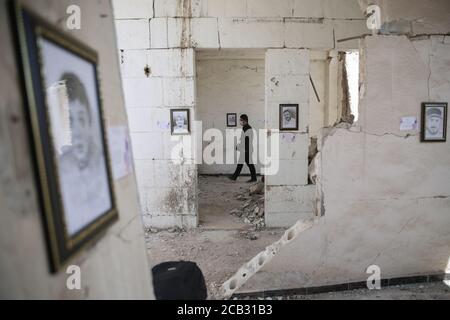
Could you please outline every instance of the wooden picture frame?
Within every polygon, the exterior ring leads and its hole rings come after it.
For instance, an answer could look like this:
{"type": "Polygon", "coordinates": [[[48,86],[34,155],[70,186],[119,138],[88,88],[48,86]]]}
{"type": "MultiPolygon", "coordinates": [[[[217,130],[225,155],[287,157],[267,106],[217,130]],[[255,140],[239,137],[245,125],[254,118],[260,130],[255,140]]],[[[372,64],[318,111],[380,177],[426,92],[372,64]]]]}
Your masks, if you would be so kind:
{"type": "Polygon", "coordinates": [[[36,15],[22,5],[20,1],[12,1],[11,8],[16,35],[19,60],[26,100],[26,109],[36,177],[44,223],[50,261],[51,272],[57,272],[85,247],[100,237],[107,228],[119,218],[114,194],[110,160],[99,81],[97,53],[83,43],[68,35],[36,15]]]}
{"type": "Polygon", "coordinates": [[[427,102],[422,104],[421,121],[421,142],[446,142],[447,130],[447,114],[448,104],[443,102],[441,103],[427,102]]]}
{"type": "Polygon", "coordinates": [[[227,113],[226,118],[227,123],[227,127],[237,127],[238,120],[237,113],[227,113]]]}
{"type": "Polygon", "coordinates": [[[171,109],[170,112],[171,134],[174,135],[190,135],[191,133],[190,120],[190,109],[171,109]]]}
{"type": "Polygon", "coordinates": [[[299,105],[297,104],[280,104],[279,109],[279,130],[282,131],[298,131],[299,129],[299,105]]]}

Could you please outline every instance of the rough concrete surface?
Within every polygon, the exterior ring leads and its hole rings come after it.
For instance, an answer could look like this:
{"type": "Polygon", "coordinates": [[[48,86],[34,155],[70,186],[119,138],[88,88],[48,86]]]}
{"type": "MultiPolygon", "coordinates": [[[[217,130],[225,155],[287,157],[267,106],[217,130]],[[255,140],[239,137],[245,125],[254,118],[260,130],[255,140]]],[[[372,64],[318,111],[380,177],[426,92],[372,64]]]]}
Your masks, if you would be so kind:
{"type": "MultiPolygon", "coordinates": [[[[277,296],[279,297],[266,298],[266,300],[450,300],[450,287],[442,282],[434,282],[434,283],[402,285],[374,290],[362,289],[338,292],[334,292],[310,295],[277,296]]],[[[242,300],[249,299],[244,297],[242,300]]]]}
{"type": "Polygon", "coordinates": [[[220,291],[220,286],[227,280],[245,263],[254,257],[267,246],[279,239],[283,232],[282,230],[263,230],[256,232],[251,232],[240,230],[212,230],[197,229],[186,231],[174,230],[155,233],[148,232],[146,237],[147,243],[149,262],[151,267],[163,262],[170,261],[191,261],[196,262],[204,274],[210,299],[217,299],[222,298],[220,291]]]}
{"type": "Polygon", "coordinates": [[[146,234],[148,253],[151,267],[166,261],[192,261],[197,263],[204,274],[207,284],[210,299],[222,298],[220,291],[221,285],[234,275],[236,271],[268,246],[279,240],[283,233],[284,229],[257,229],[252,223],[246,223],[241,219],[229,213],[233,210],[242,207],[243,201],[238,199],[239,195],[247,194],[251,184],[244,183],[250,178],[245,176],[240,177],[236,183],[231,181],[226,177],[204,176],[199,178],[199,198],[200,228],[186,231],[178,229],[173,229],[166,231],[149,230],[146,234]]]}

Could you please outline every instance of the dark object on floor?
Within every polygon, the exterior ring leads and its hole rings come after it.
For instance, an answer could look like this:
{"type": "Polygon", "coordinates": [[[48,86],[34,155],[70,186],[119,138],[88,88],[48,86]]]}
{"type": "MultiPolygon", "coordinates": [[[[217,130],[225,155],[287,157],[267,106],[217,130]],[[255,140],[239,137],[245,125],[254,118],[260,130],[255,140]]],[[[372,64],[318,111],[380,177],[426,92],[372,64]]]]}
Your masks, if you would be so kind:
{"type": "Polygon", "coordinates": [[[207,290],[203,274],[197,264],[193,262],[177,261],[179,262],[166,262],[158,265],[152,268],[154,290],[156,299],[159,300],[207,300],[207,290]]]}

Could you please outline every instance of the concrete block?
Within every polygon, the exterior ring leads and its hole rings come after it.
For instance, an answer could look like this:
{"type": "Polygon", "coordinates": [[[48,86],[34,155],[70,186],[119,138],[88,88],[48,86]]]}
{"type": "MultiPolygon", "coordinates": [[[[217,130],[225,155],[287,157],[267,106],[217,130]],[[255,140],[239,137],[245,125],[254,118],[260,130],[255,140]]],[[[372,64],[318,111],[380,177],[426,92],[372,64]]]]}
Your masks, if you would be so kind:
{"type": "Polygon", "coordinates": [[[196,174],[197,170],[195,165],[191,164],[185,165],[180,165],[168,160],[135,160],[136,175],[140,189],[141,188],[166,188],[189,187],[196,183],[196,174]]]}
{"type": "Polygon", "coordinates": [[[266,177],[267,185],[274,186],[286,186],[297,185],[304,186],[308,184],[308,161],[307,157],[299,160],[279,160],[279,172],[275,175],[269,175],[266,177]]]}
{"type": "MultiPolygon", "coordinates": [[[[166,108],[154,107],[150,108],[144,107],[146,108],[128,108],[127,110],[130,128],[131,131],[136,133],[139,132],[157,132],[165,134],[164,138],[169,141],[173,138],[170,135],[171,130],[170,123],[170,109],[166,108]]],[[[193,133],[195,131],[192,127],[193,133]]],[[[193,112],[192,108],[190,112],[193,112]]]]}
{"type": "Polygon", "coordinates": [[[334,46],[333,27],[331,22],[326,20],[321,22],[308,22],[306,19],[293,18],[291,19],[286,19],[285,26],[285,39],[286,47],[291,48],[305,48],[325,50],[331,50],[334,46]]]}
{"type": "Polygon", "coordinates": [[[145,19],[140,19],[138,20],[116,20],[117,37],[119,49],[148,49],[150,46],[150,41],[149,20],[145,19]]]}
{"type": "Polygon", "coordinates": [[[151,160],[155,159],[164,160],[164,146],[163,133],[155,132],[150,132],[138,133],[130,132],[133,150],[133,155],[135,160],[151,160]]]}
{"type": "Polygon", "coordinates": [[[359,19],[366,20],[364,13],[359,4],[359,1],[351,0],[338,0],[340,1],[332,0],[322,0],[324,8],[324,18],[341,19],[359,19]]]}
{"type": "Polygon", "coordinates": [[[274,133],[273,131],[272,136],[274,140],[279,142],[279,159],[284,160],[303,160],[304,158],[308,158],[308,153],[310,141],[309,140],[309,135],[302,133],[280,132],[274,133]]]}
{"type": "Polygon", "coordinates": [[[191,187],[187,188],[163,188],[160,187],[156,188],[138,188],[141,196],[141,207],[143,215],[159,216],[184,215],[195,215],[196,211],[196,189],[191,187]]]}
{"type": "Polygon", "coordinates": [[[333,23],[333,27],[335,31],[336,45],[337,49],[359,49],[359,39],[342,41],[338,41],[356,37],[361,37],[367,34],[371,34],[371,32],[366,25],[366,21],[358,20],[334,20],[333,23]]]}
{"type": "Polygon", "coordinates": [[[314,213],[302,212],[291,213],[293,212],[286,213],[280,212],[274,213],[270,213],[266,212],[265,221],[267,227],[272,228],[287,228],[291,227],[299,221],[303,221],[305,222],[314,219],[314,213]]]}
{"type": "Polygon", "coordinates": [[[146,78],[145,67],[148,66],[148,50],[121,50],[119,53],[119,58],[121,69],[121,74],[123,79],[136,78],[146,78]]]}
{"type": "Polygon", "coordinates": [[[195,18],[191,20],[191,29],[192,35],[191,44],[193,47],[206,48],[219,48],[218,20],[215,18],[195,18]]]}
{"type": "Polygon", "coordinates": [[[153,128],[151,120],[152,120],[152,114],[153,108],[144,108],[127,108],[128,121],[130,132],[138,133],[139,132],[151,132],[153,128]]]}
{"type": "Polygon", "coordinates": [[[199,17],[201,13],[202,5],[203,0],[154,0],[155,12],[155,17],[199,17]]]}
{"type": "Polygon", "coordinates": [[[315,1],[307,0],[294,0],[294,12],[293,16],[295,17],[310,18],[323,18],[324,16],[324,11],[323,0],[313,0],[315,1]]]}
{"type": "Polygon", "coordinates": [[[164,105],[172,107],[189,106],[195,106],[195,85],[194,78],[180,78],[168,77],[163,79],[164,87],[164,105]]]}
{"type": "Polygon", "coordinates": [[[186,18],[168,18],[168,47],[173,48],[186,48],[191,47],[192,32],[190,19],[186,18]]]}
{"type": "Polygon", "coordinates": [[[307,103],[309,100],[309,91],[310,83],[309,76],[303,75],[295,76],[285,75],[281,75],[271,76],[269,73],[269,79],[266,80],[266,97],[267,101],[291,101],[288,103],[307,103]]]}
{"type": "Polygon", "coordinates": [[[217,18],[194,18],[190,19],[184,18],[168,18],[168,46],[171,48],[186,48],[190,47],[209,48],[219,48],[219,39],[217,18]]]}
{"type": "Polygon", "coordinates": [[[175,215],[167,216],[159,216],[143,215],[143,222],[145,227],[149,228],[151,227],[159,229],[166,229],[174,227],[185,228],[196,228],[198,224],[198,219],[195,215],[191,215],[173,216],[175,215]]]}
{"type": "Polygon", "coordinates": [[[140,107],[163,106],[163,87],[161,78],[147,78],[145,79],[123,79],[124,94],[125,98],[125,103],[127,107],[140,107]]]}
{"type": "Polygon", "coordinates": [[[149,63],[151,70],[151,76],[158,77],[195,77],[195,66],[194,49],[169,49],[163,50],[149,50],[149,63]]]}
{"type": "MultiPolygon", "coordinates": [[[[431,71],[430,86],[430,97],[432,101],[450,101],[450,71],[448,67],[450,64],[450,57],[448,53],[450,48],[449,37],[438,37],[436,36],[431,38],[432,44],[431,48],[430,67],[431,71]]],[[[450,122],[447,123],[450,125],[450,122]]]]}
{"type": "Polygon", "coordinates": [[[247,17],[290,17],[293,15],[294,7],[294,0],[277,0],[275,4],[273,0],[247,0],[247,17]]]}
{"type": "Polygon", "coordinates": [[[308,133],[309,125],[309,104],[306,102],[302,102],[295,100],[286,100],[282,101],[267,101],[267,117],[266,121],[267,125],[267,128],[272,129],[280,129],[280,104],[299,104],[299,128],[294,132],[304,133],[308,133]]]}
{"type": "Polygon", "coordinates": [[[170,130],[169,132],[131,132],[131,136],[133,148],[133,152],[135,160],[172,160],[177,163],[181,162],[184,163],[189,164],[193,163],[194,151],[193,135],[185,136],[171,136],[170,130]]]}
{"type": "Polygon", "coordinates": [[[114,12],[115,19],[139,19],[145,18],[149,19],[149,18],[153,17],[153,1],[149,0],[113,0],[113,4],[114,12]]]}
{"type": "Polygon", "coordinates": [[[276,49],[274,50],[268,50],[266,54],[266,68],[267,74],[272,75],[309,75],[309,63],[310,57],[309,50],[287,49],[276,49]]]}
{"type": "Polygon", "coordinates": [[[282,18],[262,19],[254,19],[246,18],[242,19],[236,18],[219,18],[219,33],[221,48],[265,48],[269,47],[274,48],[280,48],[284,47],[284,24],[282,18]]]}
{"type": "Polygon", "coordinates": [[[316,185],[308,185],[306,186],[275,186],[273,187],[269,186],[266,191],[266,196],[265,209],[269,214],[284,213],[312,213],[314,212],[316,197],[316,185]]]}
{"type": "Polygon", "coordinates": [[[145,108],[127,108],[129,126],[132,132],[153,132],[170,133],[171,128],[170,125],[170,112],[167,108],[163,108],[157,107],[150,108],[145,107],[145,108]]]}
{"type": "Polygon", "coordinates": [[[213,17],[246,17],[246,8],[247,0],[229,0],[225,1],[221,0],[203,0],[202,16],[213,17]]]}
{"type": "Polygon", "coordinates": [[[156,48],[167,48],[168,46],[168,23],[167,18],[155,18],[150,20],[150,34],[151,48],[155,49],[156,48]]]}
{"type": "Polygon", "coordinates": [[[194,140],[195,136],[194,134],[181,136],[172,136],[170,132],[166,132],[162,134],[162,140],[164,141],[163,156],[164,159],[169,159],[177,162],[184,163],[193,163],[195,155],[195,147],[194,140]]]}

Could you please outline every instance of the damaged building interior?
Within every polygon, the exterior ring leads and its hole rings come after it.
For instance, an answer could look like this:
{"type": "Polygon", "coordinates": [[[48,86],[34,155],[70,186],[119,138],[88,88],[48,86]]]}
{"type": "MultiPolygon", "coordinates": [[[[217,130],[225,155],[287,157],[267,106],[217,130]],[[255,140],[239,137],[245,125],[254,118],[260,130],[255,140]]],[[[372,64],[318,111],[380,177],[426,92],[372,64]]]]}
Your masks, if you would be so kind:
{"type": "Polygon", "coordinates": [[[0,299],[159,299],[155,269],[165,262],[194,261],[203,275],[208,299],[450,299],[450,150],[446,135],[448,127],[447,110],[450,99],[450,0],[225,0],[0,0],[0,39],[3,49],[0,66],[0,275],[0,299]],[[78,271],[82,280],[77,288],[70,288],[67,278],[78,271]]]}

